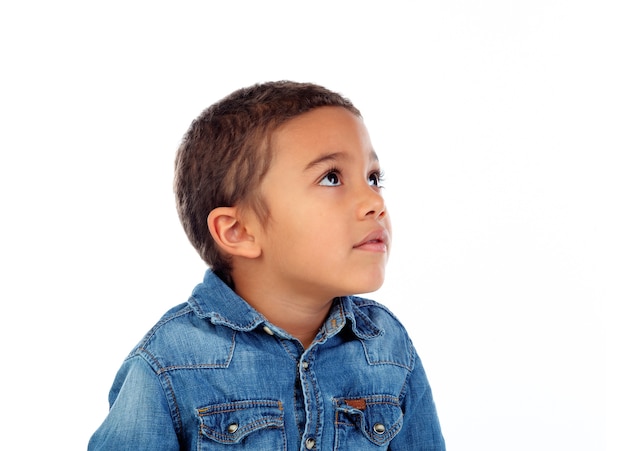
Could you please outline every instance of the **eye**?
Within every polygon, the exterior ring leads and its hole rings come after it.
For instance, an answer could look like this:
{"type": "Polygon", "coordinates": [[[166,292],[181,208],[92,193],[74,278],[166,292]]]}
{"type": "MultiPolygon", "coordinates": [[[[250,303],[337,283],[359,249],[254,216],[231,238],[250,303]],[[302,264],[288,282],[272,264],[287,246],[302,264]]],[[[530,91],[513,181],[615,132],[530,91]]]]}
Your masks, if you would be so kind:
{"type": "Polygon", "coordinates": [[[381,182],[384,180],[383,177],[383,173],[380,171],[374,171],[369,175],[368,180],[370,186],[375,186],[381,188],[382,188],[381,182]]]}
{"type": "Polygon", "coordinates": [[[331,170],[325,175],[319,183],[319,185],[324,186],[339,186],[341,185],[340,174],[338,170],[331,170]]]}

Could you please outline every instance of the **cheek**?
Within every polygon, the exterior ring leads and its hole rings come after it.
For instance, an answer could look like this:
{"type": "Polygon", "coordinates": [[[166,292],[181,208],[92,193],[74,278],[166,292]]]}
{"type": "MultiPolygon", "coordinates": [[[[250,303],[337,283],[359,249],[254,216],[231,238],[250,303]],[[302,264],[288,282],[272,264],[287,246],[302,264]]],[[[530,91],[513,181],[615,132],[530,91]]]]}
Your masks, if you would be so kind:
{"type": "Polygon", "coordinates": [[[352,244],[349,237],[347,220],[329,209],[328,203],[305,203],[287,202],[272,209],[270,222],[268,226],[268,234],[271,240],[270,244],[275,250],[279,249],[283,251],[292,253],[300,251],[318,255],[325,254],[329,257],[341,249],[352,244]]]}

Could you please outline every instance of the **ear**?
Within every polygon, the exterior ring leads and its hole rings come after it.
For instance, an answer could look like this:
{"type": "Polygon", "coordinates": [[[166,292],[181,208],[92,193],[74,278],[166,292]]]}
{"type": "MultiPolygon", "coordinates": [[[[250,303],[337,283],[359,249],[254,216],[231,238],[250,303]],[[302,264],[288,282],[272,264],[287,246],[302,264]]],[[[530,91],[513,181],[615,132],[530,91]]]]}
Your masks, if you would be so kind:
{"type": "Polygon", "coordinates": [[[230,255],[248,258],[258,258],[261,254],[261,249],[241,216],[240,211],[235,207],[219,207],[212,210],[207,219],[209,230],[213,238],[222,251],[230,255]]]}

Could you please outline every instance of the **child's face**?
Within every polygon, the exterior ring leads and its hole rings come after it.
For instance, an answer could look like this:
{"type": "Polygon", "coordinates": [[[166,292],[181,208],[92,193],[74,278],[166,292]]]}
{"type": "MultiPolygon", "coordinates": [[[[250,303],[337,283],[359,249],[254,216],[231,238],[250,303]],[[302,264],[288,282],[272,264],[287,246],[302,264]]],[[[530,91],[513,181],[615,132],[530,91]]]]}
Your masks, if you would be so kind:
{"type": "Polygon", "coordinates": [[[383,283],[390,242],[390,223],[379,184],[380,166],[364,124],[361,119],[342,107],[322,107],[291,120],[278,129],[272,137],[273,158],[271,166],[260,187],[261,193],[269,208],[270,218],[259,237],[262,250],[262,257],[272,287],[279,292],[319,297],[327,300],[333,297],[375,291],[383,283]]]}

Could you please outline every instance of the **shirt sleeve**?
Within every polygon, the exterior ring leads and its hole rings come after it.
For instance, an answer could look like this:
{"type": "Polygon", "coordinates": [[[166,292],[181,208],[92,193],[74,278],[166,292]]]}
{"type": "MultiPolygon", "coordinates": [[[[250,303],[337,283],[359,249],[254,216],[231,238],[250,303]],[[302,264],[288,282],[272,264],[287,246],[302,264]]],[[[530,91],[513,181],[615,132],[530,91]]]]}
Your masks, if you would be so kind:
{"type": "Polygon", "coordinates": [[[117,375],[109,395],[110,410],[104,422],[91,437],[88,447],[88,451],[140,451],[144,450],[159,451],[176,451],[180,449],[175,427],[170,411],[166,395],[161,381],[147,362],[140,356],[135,356],[124,362],[117,375]]]}
{"type": "Polygon", "coordinates": [[[430,386],[421,362],[414,349],[412,349],[415,359],[415,365],[413,371],[409,374],[405,388],[405,395],[403,401],[403,425],[401,430],[395,438],[391,441],[389,449],[393,451],[445,451],[446,448],[430,386]]]}

